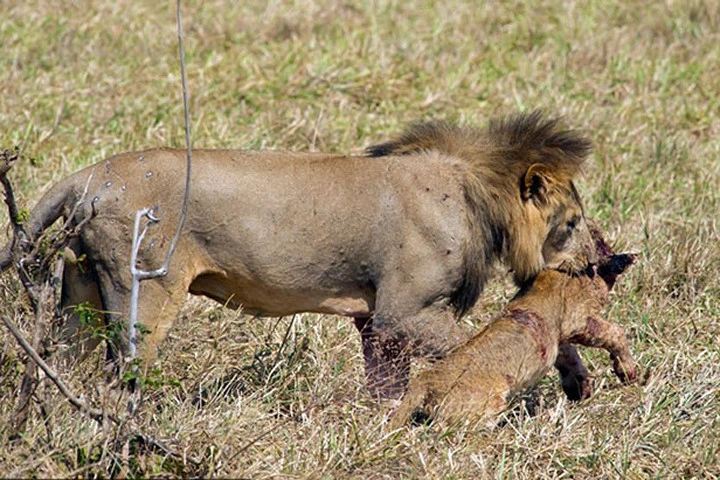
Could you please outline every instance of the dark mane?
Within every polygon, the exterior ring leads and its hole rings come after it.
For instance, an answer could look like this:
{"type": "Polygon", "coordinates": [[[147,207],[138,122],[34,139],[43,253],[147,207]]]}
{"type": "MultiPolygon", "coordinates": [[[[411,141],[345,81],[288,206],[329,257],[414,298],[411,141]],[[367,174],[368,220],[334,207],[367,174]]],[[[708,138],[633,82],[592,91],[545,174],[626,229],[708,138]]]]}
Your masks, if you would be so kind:
{"type": "Polygon", "coordinates": [[[413,124],[394,140],[371,146],[366,149],[366,155],[372,157],[408,155],[424,152],[434,151],[465,160],[475,167],[494,170],[499,169],[507,176],[507,169],[516,172],[524,171],[533,163],[542,163],[555,170],[568,173],[570,178],[577,173],[591,149],[592,145],[588,139],[574,131],[559,129],[559,119],[546,119],[540,110],[525,114],[517,114],[497,120],[491,120],[486,129],[459,126],[442,121],[432,121],[413,124]]]}
{"type": "Polygon", "coordinates": [[[543,161],[571,163],[578,169],[591,150],[592,144],[588,139],[571,130],[559,130],[559,119],[545,119],[541,111],[535,111],[529,114],[520,114],[489,122],[488,135],[498,147],[521,154],[537,153],[543,161]]]}

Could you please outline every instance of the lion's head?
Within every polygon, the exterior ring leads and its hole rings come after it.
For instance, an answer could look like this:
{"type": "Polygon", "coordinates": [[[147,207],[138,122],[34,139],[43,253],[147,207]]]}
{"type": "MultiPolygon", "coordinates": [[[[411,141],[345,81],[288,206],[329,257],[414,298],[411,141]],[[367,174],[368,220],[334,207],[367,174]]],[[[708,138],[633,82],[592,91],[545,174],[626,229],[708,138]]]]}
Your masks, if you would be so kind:
{"type": "Polygon", "coordinates": [[[516,283],[523,283],[533,277],[545,266],[569,272],[578,272],[597,262],[597,255],[590,229],[585,218],[583,207],[580,197],[572,181],[558,174],[558,170],[548,168],[542,164],[537,163],[530,166],[524,174],[520,183],[520,204],[527,222],[510,222],[518,231],[510,237],[510,244],[515,243],[507,254],[507,260],[513,270],[516,283]]]}
{"type": "Polygon", "coordinates": [[[374,157],[393,155],[422,156],[422,152],[436,151],[457,160],[475,234],[467,251],[465,282],[455,303],[461,313],[474,303],[488,275],[486,266],[492,258],[502,257],[513,271],[516,282],[522,284],[533,278],[546,266],[579,272],[595,261],[596,253],[585,219],[582,203],[573,182],[591,148],[591,141],[575,132],[559,128],[559,120],[546,118],[539,111],[492,120],[487,129],[467,128],[439,121],[415,124],[394,140],[367,148],[368,155],[374,157]]]}
{"type": "Polygon", "coordinates": [[[474,158],[476,177],[483,179],[487,186],[484,197],[494,199],[495,208],[491,208],[490,216],[494,218],[497,226],[504,229],[503,248],[505,261],[511,267],[516,282],[522,284],[534,277],[544,266],[570,271],[580,271],[596,261],[594,243],[585,218],[582,202],[573,182],[580,172],[583,164],[591,149],[591,141],[574,131],[560,129],[558,119],[546,119],[539,111],[507,117],[491,122],[487,131],[488,153],[474,158]]]}

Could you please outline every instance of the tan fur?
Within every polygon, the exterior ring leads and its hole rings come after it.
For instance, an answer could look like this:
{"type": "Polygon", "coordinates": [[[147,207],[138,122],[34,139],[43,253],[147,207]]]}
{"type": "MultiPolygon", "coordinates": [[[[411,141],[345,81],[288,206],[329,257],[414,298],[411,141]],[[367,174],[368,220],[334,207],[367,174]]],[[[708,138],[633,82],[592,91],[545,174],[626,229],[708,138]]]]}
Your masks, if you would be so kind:
{"type": "MultiPolygon", "coordinates": [[[[393,417],[393,426],[398,427],[410,422],[423,423],[433,419],[454,423],[465,420],[493,425],[512,397],[538,381],[558,359],[558,344],[562,344],[563,364],[575,369],[584,369],[573,348],[568,348],[571,343],[603,348],[609,351],[614,362],[615,373],[626,383],[636,378],[635,367],[623,329],[599,317],[616,276],[632,262],[632,257],[625,255],[613,255],[604,247],[600,267],[589,275],[574,275],[552,269],[545,269],[509,303],[503,314],[467,343],[459,347],[431,368],[411,380],[407,393],[393,417]]],[[[599,245],[608,247],[601,239],[599,245]]]]}
{"type": "MultiPolygon", "coordinates": [[[[444,128],[411,129],[413,139],[370,148],[372,158],[268,151],[194,150],[189,216],[167,276],[142,283],[138,316],[147,329],[144,357],[150,361],[167,333],[188,291],[261,316],[281,316],[303,311],[353,316],[362,332],[368,373],[380,395],[397,395],[402,391],[408,369],[408,348],[418,354],[440,357],[468,336],[454,320],[474,304],[487,279],[490,263],[505,259],[519,281],[525,281],[547,264],[582,269],[588,262],[591,241],[572,181],[589,149],[589,141],[572,133],[559,131],[557,123],[532,113],[493,123],[487,130],[444,128]]],[[[175,228],[184,188],[184,150],[156,149],[118,155],[83,170],[56,184],[31,212],[28,231],[33,238],[80,203],[74,223],[92,216],[71,248],[86,263],[73,269],[66,283],[65,306],[90,300],[109,322],[120,322],[129,310],[131,280],[129,262],[135,212],[149,206],[160,222],[150,226],[137,265],[147,269],[160,266],[175,228]]],[[[10,266],[9,245],[0,254],[0,269],[10,266]]],[[[78,331],[71,317],[68,332],[78,331]]]]}

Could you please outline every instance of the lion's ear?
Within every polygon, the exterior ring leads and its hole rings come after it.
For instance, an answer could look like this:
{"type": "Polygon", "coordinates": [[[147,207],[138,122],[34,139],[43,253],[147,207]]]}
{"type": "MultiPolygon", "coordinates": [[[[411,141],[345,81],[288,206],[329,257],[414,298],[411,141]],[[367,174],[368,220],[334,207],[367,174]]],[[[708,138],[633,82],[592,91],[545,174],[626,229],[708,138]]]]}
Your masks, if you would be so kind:
{"type": "Polygon", "coordinates": [[[521,195],[523,200],[533,200],[540,204],[545,203],[548,190],[552,181],[552,175],[550,169],[546,166],[539,163],[535,163],[530,166],[525,173],[521,186],[521,195]]]}

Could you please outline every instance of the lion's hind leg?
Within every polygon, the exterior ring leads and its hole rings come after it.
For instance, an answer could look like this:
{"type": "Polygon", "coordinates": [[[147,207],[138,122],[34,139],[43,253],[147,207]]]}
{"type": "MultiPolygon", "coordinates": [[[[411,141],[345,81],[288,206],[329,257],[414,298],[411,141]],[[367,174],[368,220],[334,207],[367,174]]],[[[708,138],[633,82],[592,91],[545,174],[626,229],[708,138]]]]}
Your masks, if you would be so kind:
{"type": "Polygon", "coordinates": [[[103,322],[102,317],[103,305],[100,295],[97,277],[89,267],[88,263],[79,253],[79,246],[76,240],[63,250],[62,255],[65,263],[64,268],[61,298],[62,321],[53,325],[51,336],[58,345],[55,361],[61,365],[65,366],[82,361],[93,351],[102,340],[102,330],[103,322]]]}
{"type": "MultiPolygon", "coordinates": [[[[158,349],[166,337],[168,332],[177,316],[185,298],[188,287],[170,275],[145,281],[140,284],[137,308],[137,359],[132,361],[140,368],[141,374],[146,373],[157,356],[158,349]]],[[[120,285],[106,272],[98,271],[100,290],[105,308],[106,327],[109,331],[108,359],[113,365],[116,373],[120,373],[122,363],[127,362],[130,356],[130,343],[128,321],[131,305],[131,292],[130,285],[120,285]]]]}

